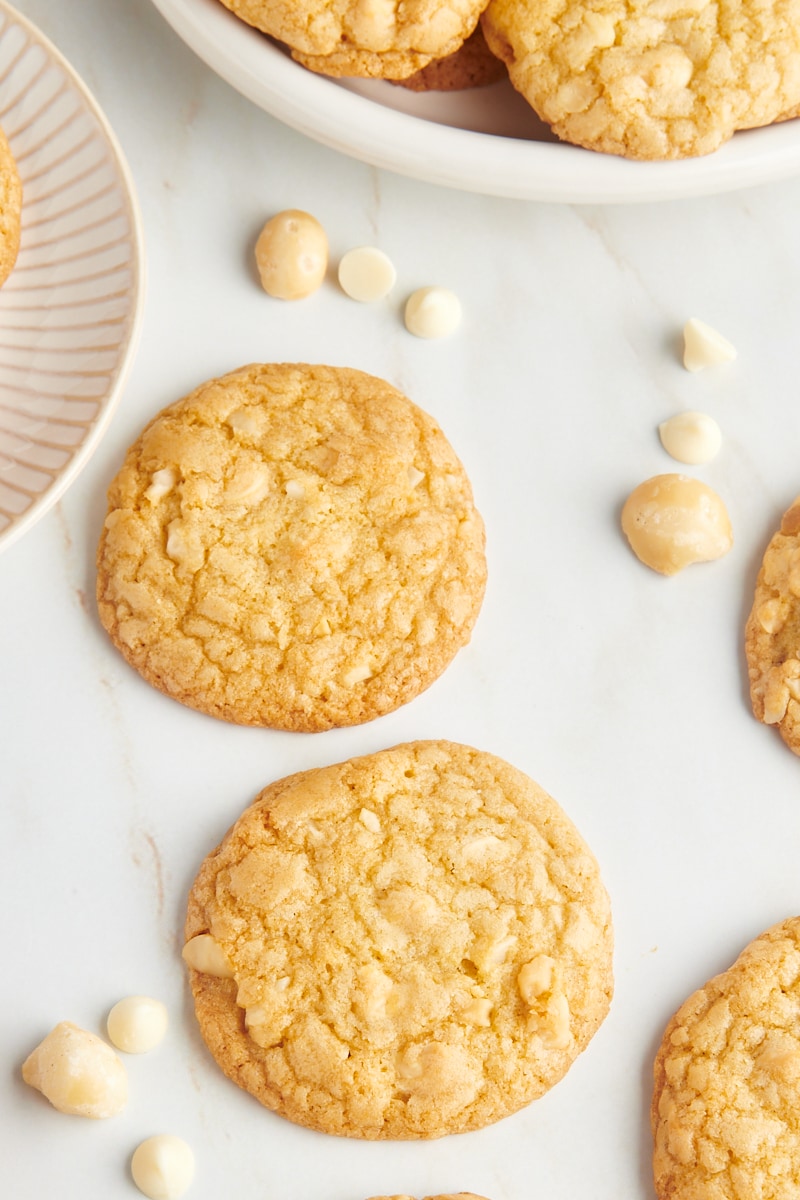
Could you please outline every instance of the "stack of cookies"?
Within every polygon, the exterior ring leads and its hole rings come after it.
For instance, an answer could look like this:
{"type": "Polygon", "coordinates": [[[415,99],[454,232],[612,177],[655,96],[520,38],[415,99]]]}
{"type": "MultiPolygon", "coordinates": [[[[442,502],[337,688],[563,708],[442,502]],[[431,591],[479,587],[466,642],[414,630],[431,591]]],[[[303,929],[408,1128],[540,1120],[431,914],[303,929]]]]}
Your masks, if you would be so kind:
{"type": "Polygon", "coordinates": [[[498,79],[498,62],[504,64],[514,86],[561,139],[579,146],[636,159],[676,159],[710,153],[739,131],[798,116],[800,109],[800,0],[780,0],[768,5],[738,0],[703,0],[687,5],[640,0],[489,0],[445,0],[444,4],[425,0],[349,0],[331,7],[312,0],[293,6],[271,0],[223,0],[227,7],[250,24],[286,44],[296,61],[320,73],[408,81],[415,89],[473,86],[498,79]]]}

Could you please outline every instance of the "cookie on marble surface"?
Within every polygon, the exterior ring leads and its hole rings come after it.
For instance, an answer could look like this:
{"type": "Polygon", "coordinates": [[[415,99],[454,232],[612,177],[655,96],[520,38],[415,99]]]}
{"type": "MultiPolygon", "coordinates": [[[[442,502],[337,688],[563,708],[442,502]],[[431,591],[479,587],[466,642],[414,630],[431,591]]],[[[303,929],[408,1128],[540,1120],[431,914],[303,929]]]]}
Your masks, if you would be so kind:
{"type": "Polygon", "coordinates": [[[190,707],[236,723],[308,732],[359,723],[395,709],[432,684],[471,635],[485,587],[484,531],[464,469],[436,423],[387,382],[351,369],[286,364],[249,366],[206,384],[155,417],[131,449],[109,491],[109,510],[99,547],[97,595],[101,620],[123,655],[150,683],[190,707]]]}
{"type": "Polygon", "coordinates": [[[265,789],[202,865],[189,896],[185,952],[202,1036],[224,1072],[266,1106],[295,1122],[327,1133],[364,1138],[428,1138],[480,1128],[520,1109],[558,1082],[607,1014],[612,990],[612,937],[609,901],[592,854],[560,807],[532,780],[497,757],[452,742],[417,742],[278,781],[265,789]]]}
{"type": "Polygon", "coordinates": [[[800,496],[783,515],[780,529],[772,538],[766,550],[756,583],[754,600],[745,631],[745,649],[749,673],[751,701],[755,717],[767,725],[775,725],[786,743],[796,754],[800,754],[800,496]]]}
{"type": "Polygon", "coordinates": [[[513,84],[562,139],[584,147],[638,159],[672,159],[705,154],[715,150],[736,131],[768,124],[800,104],[800,0],[779,0],[767,6],[756,0],[700,0],[690,5],[654,4],[639,0],[491,0],[481,21],[491,50],[505,61],[513,84]]]}
{"type": "Polygon", "coordinates": [[[443,58],[433,60],[424,68],[405,79],[396,81],[399,85],[416,92],[437,91],[454,91],[486,86],[505,77],[507,73],[504,63],[492,53],[487,44],[479,24],[471,36],[453,53],[443,58]]]}
{"type": "Polygon", "coordinates": [[[0,128],[0,287],[6,281],[16,262],[20,243],[22,200],[22,186],[14,157],[4,133],[0,128]]]}
{"type": "Polygon", "coordinates": [[[712,979],[685,1002],[667,1026],[655,1063],[655,1083],[651,1114],[654,1137],[654,1180],[660,1200],[795,1200],[800,1176],[800,1121],[796,1094],[800,1077],[800,918],[794,917],[774,927],[748,945],[730,969],[712,979]]]}
{"type": "Polygon", "coordinates": [[[357,76],[374,78],[401,79],[424,67],[429,61],[453,53],[475,28],[486,0],[406,0],[402,5],[389,0],[340,0],[327,5],[317,0],[304,0],[298,4],[290,4],[283,0],[223,0],[226,6],[244,21],[286,44],[297,61],[314,71],[331,76],[357,76]]]}

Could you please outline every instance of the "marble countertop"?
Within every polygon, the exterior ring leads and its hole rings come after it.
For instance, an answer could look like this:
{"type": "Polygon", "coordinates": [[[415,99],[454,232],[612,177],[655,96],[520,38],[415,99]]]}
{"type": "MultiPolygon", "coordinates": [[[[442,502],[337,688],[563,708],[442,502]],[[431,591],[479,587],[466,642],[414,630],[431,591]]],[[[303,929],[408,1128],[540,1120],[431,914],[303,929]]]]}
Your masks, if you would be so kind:
{"type": "Polygon", "coordinates": [[[800,486],[798,371],[800,304],[800,178],[706,199],[629,207],[551,206],[443,190],[365,166],[299,136],[242,98],[192,55],[146,0],[21,0],[19,6],[66,55],[98,99],[120,140],[135,180],[147,238],[148,294],[139,352],[122,401],[102,443],[62,500],[0,558],[0,776],[4,890],[0,1155],[6,1192],[16,1200],[134,1200],[127,1162],[138,1141],[157,1131],[184,1136],[198,1157],[191,1197],[359,1200],[377,1194],[473,1191],[496,1200],[651,1199],[649,1108],[652,1059],[666,1021],[681,1001],[766,927],[799,911],[800,762],[749,713],[741,635],[764,545],[800,486]],[[563,1081],[529,1108],[482,1132],[425,1143],[363,1143],[330,1138],[289,1125],[225,1081],[196,1030],[179,953],[186,895],[199,862],[264,784],[289,772],[424,737],[446,737],[498,753],[538,780],[566,809],[598,857],[612,900],[616,934],[616,994],[609,1019],[563,1081]],[[253,360],[313,361],[353,366],[388,378],[439,421],[467,467],[488,532],[489,587],[473,640],[434,686],[400,711],[364,726],[315,735],[291,735],[225,725],[181,707],[148,687],[123,661],[100,628],[93,601],[95,548],[105,511],[105,490],[126,448],[153,413],[206,379],[253,360]],[[689,469],[724,496],[736,539],[728,557],[665,580],[635,561],[619,531],[620,504],[636,482],[678,468],[659,446],[656,425],[687,407],[711,412],[724,431],[723,451],[710,466],[689,469]],[[171,1033],[157,1052],[127,1061],[132,1097],[125,1115],[104,1123],[62,1117],[20,1081],[20,1063],[45,1032],[63,1018],[100,1032],[109,1006],[128,993],[153,994],[170,1007],[171,1033]],[[357,244],[379,244],[397,264],[398,290],[382,305],[357,306],[330,284],[301,305],[268,300],[251,270],[252,242],[265,217],[288,206],[311,210],[328,229],[333,259],[357,244]],[[402,328],[402,300],[418,285],[448,285],[463,299],[464,325],[447,341],[420,342],[402,328]],[[678,334],[689,315],[703,318],[735,342],[737,361],[694,376],[681,367],[678,334]]]}

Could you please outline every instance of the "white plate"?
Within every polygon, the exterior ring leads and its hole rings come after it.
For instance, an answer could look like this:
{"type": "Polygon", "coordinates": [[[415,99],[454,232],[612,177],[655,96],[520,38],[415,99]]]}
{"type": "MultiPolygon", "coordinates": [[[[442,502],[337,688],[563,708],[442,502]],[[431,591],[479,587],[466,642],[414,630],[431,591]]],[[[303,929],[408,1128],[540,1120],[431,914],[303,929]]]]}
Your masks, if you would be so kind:
{"type": "Polygon", "coordinates": [[[15,154],[23,186],[22,238],[18,262],[0,293],[0,549],[7,547],[55,503],[89,458],[107,426],[131,364],[140,322],[143,297],[143,264],[140,222],[129,173],[113,134],[95,101],[67,62],[28,20],[0,0],[0,120],[15,154]]]}
{"type": "Polygon", "coordinates": [[[427,181],[481,193],[520,198],[576,203],[632,202],[693,196],[725,191],[800,174],[800,120],[737,134],[723,149],[703,158],[671,163],[635,163],[557,143],[507,82],[467,92],[416,94],[384,82],[325,79],[299,67],[272,42],[227,11],[219,0],[152,0],[174,29],[208,65],[248,98],[295,129],[331,147],[372,164],[427,181]]]}

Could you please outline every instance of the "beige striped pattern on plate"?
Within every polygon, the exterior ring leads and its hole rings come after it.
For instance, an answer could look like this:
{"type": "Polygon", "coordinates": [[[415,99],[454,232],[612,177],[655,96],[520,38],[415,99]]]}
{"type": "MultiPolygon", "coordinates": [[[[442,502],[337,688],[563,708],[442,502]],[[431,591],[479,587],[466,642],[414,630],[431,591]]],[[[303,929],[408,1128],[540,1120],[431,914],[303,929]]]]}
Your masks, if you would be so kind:
{"type": "Polygon", "coordinates": [[[17,162],[23,186],[22,235],[18,262],[0,293],[0,550],[12,542],[57,500],[88,459],[106,427],[118,399],[133,356],[141,316],[142,254],[138,215],[128,171],[108,125],[87,90],[55,48],[20,14],[0,0],[0,120],[17,162]]]}

